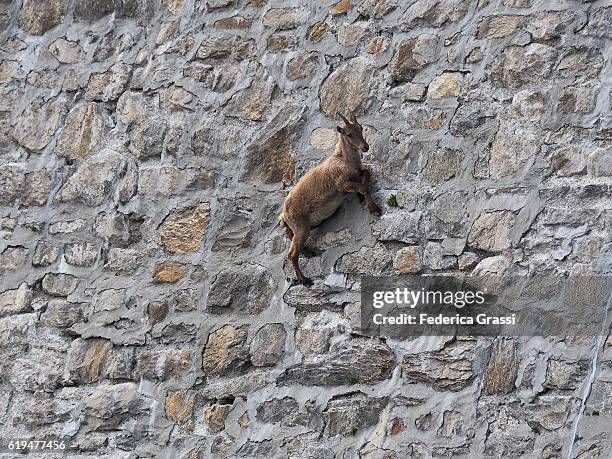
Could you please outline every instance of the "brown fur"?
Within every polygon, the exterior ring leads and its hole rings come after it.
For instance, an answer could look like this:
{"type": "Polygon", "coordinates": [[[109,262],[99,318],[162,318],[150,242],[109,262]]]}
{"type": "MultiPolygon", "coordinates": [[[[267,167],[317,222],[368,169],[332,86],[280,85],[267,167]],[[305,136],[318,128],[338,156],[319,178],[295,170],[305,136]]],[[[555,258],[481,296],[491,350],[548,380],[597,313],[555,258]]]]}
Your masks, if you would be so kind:
{"type": "Polygon", "coordinates": [[[333,214],[350,193],[358,193],[363,196],[365,205],[370,212],[380,214],[380,209],[373,201],[369,190],[370,180],[370,171],[362,165],[361,152],[368,151],[369,147],[363,136],[363,131],[355,116],[351,114],[351,123],[341,115],[345,123],[344,127],[338,126],[339,140],[333,154],[321,163],[306,173],[298,182],[288,195],[284,203],[279,222],[291,240],[288,258],[293,265],[299,282],[308,286],[313,282],[304,276],[298,264],[299,255],[306,252],[304,245],[311,229],[319,225],[333,214]]]}

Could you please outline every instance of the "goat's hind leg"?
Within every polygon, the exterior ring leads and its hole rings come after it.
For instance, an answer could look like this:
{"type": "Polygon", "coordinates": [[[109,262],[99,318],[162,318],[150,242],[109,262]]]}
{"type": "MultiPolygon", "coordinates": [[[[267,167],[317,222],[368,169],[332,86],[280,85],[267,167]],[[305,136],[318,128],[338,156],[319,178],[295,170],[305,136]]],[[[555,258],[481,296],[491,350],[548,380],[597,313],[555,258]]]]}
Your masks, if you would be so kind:
{"type": "Polygon", "coordinates": [[[304,285],[312,285],[312,280],[304,276],[299,266],[299,254],[303,251],[305,242],[308,236],[309,230],[301,228],[293,230],[293,236],[288,254],[288,258],[291,262],[294,268],[298,282],[304,285]]]}

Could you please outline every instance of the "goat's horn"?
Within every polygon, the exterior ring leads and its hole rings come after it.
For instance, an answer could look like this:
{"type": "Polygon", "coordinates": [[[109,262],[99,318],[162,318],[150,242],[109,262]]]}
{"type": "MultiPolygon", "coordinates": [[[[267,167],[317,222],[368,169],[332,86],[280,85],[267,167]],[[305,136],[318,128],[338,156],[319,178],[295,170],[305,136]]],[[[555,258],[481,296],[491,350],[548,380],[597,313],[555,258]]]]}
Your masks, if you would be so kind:
{"type": "Polygon", "coordinates": [[[351,121],[353,123],[357,123],[357,119],[354,113],[352,111],[350,115],[351,121]]]}
{"type": "Polygon", "coordinates": [[[348,127],[351,123],[341,114],[339,114],[339,115],[348,127]]]}

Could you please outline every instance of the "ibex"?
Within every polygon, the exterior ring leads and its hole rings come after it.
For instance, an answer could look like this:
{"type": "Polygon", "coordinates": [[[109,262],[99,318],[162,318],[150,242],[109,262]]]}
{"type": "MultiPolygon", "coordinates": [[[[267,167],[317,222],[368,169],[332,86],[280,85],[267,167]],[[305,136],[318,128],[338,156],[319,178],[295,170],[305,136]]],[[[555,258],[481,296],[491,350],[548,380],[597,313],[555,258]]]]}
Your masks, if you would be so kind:
{"type": "Polygon", "coordinates": [[[304,245],[311,229],[319,225],[336,211],[350,193],[357,193],[363,196],[363,201],[368,210],[372,213],[380,214],[380,209],[374,202],[369,190],[371,173],[362,163],[361,153],[368,151],[369,146],[363,136],[363,129],[353,113],[350,122],[340,114],[346,126],[337,126],[339,138],[333,154],[308,172],[301,178],[285,199],[280,218],[280,224],[285,230],[291,241],[288,257],[293,266],[299,283],[310,286],[313,282],[302,273],[298,261],[300,253],[306,253],[304,245]]]}

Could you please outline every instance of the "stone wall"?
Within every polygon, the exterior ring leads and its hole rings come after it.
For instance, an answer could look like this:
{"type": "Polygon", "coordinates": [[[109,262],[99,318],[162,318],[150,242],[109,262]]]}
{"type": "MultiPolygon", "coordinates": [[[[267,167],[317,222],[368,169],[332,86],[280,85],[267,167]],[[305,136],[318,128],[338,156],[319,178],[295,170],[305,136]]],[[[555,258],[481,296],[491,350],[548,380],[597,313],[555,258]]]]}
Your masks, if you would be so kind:
{"type": "Polygon", "coordinates": [[[611,8],[607,1],[459,0],[268,1],[264,0],[0,0],[0,423],[3,436],[66,436],[77,450],[72,457],[276,457],[280,458],[531,457],[611,457],[612,339],[561,341],[550,338],[422,338],[400,342],[361,336],[359,325],[359,279],[362,274],[461,272],[574,274],[612,271],[611,8]],[[283,198],[297,179],[334,149],[337,114],[355,110],[371,147],[363,159],[372,170],[375,198],[385,211],[380,219],[367,213],[353,196],[312,238],[319,255],[303,261],[305,273],[316,280],[311,290],[291,283],[293,272],[285,261],[287,242],[276,226],[283,198]]]}

